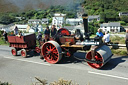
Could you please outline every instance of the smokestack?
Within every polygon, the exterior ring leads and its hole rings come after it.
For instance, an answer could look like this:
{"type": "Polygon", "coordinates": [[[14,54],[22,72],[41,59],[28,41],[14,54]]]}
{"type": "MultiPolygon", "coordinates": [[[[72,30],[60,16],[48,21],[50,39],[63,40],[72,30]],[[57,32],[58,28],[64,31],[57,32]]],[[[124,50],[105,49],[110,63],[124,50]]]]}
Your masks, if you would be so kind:
{"type": "Polygon", "coordinates": [[[86,14],[84,14],[82,15],[84,27],[84,33],[88,33],[88,15],[86,14]]]}
{"type": "Polygon", "coordinates": [[[85,39],[89,40],[89,36],[88,25],[88,14],[83,14],[82,16],[83,20],[84,28],[85,39]]]}

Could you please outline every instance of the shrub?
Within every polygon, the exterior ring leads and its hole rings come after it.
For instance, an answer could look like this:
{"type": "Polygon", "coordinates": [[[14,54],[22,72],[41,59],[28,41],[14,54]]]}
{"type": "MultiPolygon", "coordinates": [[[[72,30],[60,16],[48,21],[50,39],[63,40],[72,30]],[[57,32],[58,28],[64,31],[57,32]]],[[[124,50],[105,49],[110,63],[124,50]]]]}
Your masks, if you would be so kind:
{"type": "Polygon", "coordinates": [[[127,53],[126,49],[111,49],[112,53],[115,55],[127,55],[127,53]]]}
{"type": "Polygon", "coordinates": [[[12,85],[7,82],[2,83],[0,80],[0,85],[12,85]]]}
{"type": "Polygon", "coordinates": [[[125,44],[125,38],[124,37],[114,36],[110,36],[111,43],[112,42],[114,43],[125,44]]]}

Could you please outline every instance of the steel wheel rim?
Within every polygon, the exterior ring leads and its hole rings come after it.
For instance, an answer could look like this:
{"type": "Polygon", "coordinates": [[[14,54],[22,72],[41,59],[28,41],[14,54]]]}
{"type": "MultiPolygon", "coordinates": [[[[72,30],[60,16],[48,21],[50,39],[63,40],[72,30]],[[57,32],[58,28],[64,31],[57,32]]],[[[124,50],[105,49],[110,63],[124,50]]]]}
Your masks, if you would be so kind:
{"type": "MultiPolygon", "coordinates": [[[[103,66],[103,59],[100,54],[96,52],[96,53],[95,57],[96,61],[101,61],[102,63],[99,63],[101,64],[87,62],[89,66],[91,66],[93,68],[97,68],[97,69],[102,67],[103,66]]],[[[92,59],[91,52],[89,52],[88,54],[87,52],[86,58],[90,60],[92,59]]]]}
{"type": "Polygon", "coordinates": [[[58,50],[55,45],[51,44],[53,43],[48,43],[48,42],[44,44],[43,47],[42,53],[44,57],[44,59],[48,62],[53,64],[58,62],[59,60],[59,54],[58,50]]]}
{"type": "Polygon", "coordinates": [[[14,49],[11,50],[12,54],[12,55],[16,55],[16,50],[14,49]]]}

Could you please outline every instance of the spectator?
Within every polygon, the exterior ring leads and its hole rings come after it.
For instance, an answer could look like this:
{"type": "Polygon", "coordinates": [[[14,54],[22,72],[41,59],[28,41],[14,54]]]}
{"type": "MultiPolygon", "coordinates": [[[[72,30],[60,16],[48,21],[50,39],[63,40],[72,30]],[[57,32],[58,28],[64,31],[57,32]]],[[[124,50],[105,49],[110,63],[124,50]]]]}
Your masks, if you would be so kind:
{"type": "Polygon", "coordinates": [[[52,25],[51,32],[51,37],[54,37],[57,31],[57,28],[56,30],[55,25],[52,25]]]}
{"type": "Polygon", "coordinates": [[[41,41],[42,40],[42,36],[41,32],[39,32],[37,37],[38,41],[41,41]]]}
{"type": "Polygon", "coordinates": [[[101,29],[98,29],[97,33],[96,34],[97,37],[103,37],[103,32],[102,34],[101,29]]]}
{"type": "Polygon", "coordinates": [[[99,42],[99,44],[104,42],[102,42],[103,32],[102,34],[101,29],[98,29],[96,35],[95,39],[94,37],[94,42],[97,41],[95,42],[99,42]]]}
{"type": "Polygon", "coordinates": [[[21,30],[16,36],[20,37],[23,36],[21,30]]]}
{"type": "Polygon", "coordinates": [[[75,34],[75,40],[78,40],[83,41],[83,36],[80,31],[80,29],[76,29],[75,34]]]}
{"type": "Polygon", "coordinates": [[[18,33],[18,27],[16,25],[14,29],[14,34],[17,35],[18,33]]]}
{"type": "Polygon", "coordinates": [[[10,35],[11,36],[15,36],[15,33],[14,35],[13,30],[10,35]]]}
{"type": "Polygon", "coordinates": [[[50,36],[50,32],[49,27],[46,27],[45,31],[44,32],[45,37],[45,41],[48,41],[50,36]]]}
{"type": "Polygon", "coordinates": [[[125,40],[127,52],[128,55],[128,28],[126,31],[126,36],[125,40]]]}
{"type": "Polygon", "coordinates": [[[42,36],[41,32],[39,32],[37,38],[38,41],[40,46],[41,46],[42,36]]]}
{"type": "Polygon", "coordinates": [[[6,44],[8,40],[7,38],[7,34],[5,30],[3,34],[4,38],[6,44]]]}
{"type": "Polygon", "coordinates": [[[103,42],[107,45],[110,41],[110,36],[108,32],[109,31],[106,31],[104,37],[103,38],[103,42]]]}

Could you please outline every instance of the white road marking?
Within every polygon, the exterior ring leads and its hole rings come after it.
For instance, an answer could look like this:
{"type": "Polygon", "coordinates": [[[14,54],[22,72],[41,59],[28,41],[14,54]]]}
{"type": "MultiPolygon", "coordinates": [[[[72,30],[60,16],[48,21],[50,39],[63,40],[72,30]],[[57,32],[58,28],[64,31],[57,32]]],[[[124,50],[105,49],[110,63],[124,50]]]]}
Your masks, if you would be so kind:
{"type": "Polygon", "coordinates": [[[121,79],[126,80],[128,80],[128,78],[124,77],[117,76],[106,74],[100,73],[89,71],[88,72],[88,73],[93,74],[105,76],[110,77],[121,79]]]}
{"type": "Polygon", "coordinates": [[[18,59],[11,57],[3,57],[5,58],[15,60],[26,62],[38,64],[43,65],[52,66],[49,64],[38,62],[27,60],[22,59],[18,59]]]}

